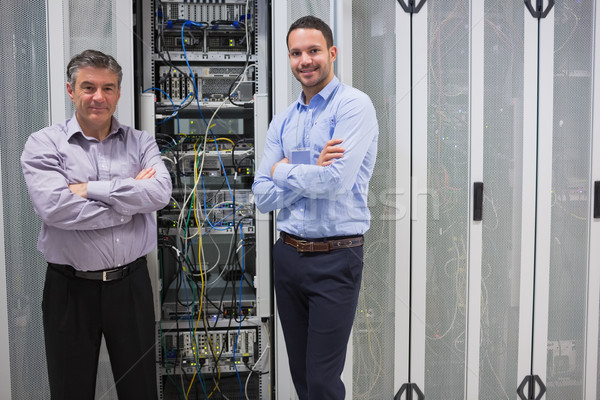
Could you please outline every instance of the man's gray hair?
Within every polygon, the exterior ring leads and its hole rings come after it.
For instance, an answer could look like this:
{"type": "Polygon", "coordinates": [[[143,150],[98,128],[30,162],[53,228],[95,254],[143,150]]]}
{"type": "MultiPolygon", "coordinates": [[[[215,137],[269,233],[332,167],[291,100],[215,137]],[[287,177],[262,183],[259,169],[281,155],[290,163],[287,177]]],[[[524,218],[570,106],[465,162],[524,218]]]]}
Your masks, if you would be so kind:
{"type": "Polygon", "coordinates": [[[71,86],[75,87],[78,72],[80,68],[86,67],[103,68],[108,69],[117,74],[118,78],[118,86],[121,87],[122,75],[122,68],[113,57],[96,50],[85,50],[79,54],[75,55],[70,61],[67,67],[67,79],[71,86]]]}

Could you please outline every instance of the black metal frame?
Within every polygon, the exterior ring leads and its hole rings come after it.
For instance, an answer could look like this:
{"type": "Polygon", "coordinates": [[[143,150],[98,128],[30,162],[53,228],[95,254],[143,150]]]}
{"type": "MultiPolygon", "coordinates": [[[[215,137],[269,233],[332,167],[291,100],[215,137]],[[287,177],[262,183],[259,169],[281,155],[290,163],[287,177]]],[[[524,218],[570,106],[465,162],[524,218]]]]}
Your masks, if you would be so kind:
{"type": "Polygon", "coordinates": [[[536,0],[536,4],[535,9],[532,5],[532,0],[524,0],[525,5],[533,17],[538,19],[545,18],[553,7],[555,3],[555,0],[548,0],[548,5],[544,10],[543,0],[536,0]]]}

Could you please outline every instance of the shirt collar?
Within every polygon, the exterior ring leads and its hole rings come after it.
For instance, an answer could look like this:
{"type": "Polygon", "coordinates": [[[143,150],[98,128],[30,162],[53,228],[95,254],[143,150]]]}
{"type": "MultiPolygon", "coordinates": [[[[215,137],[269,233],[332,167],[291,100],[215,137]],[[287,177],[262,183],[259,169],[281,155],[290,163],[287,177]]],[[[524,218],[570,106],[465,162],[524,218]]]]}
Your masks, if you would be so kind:
{"type": "MultiPolygon", "coordinates": [[[[331,95],[338,87],[340,83],[339,79],[335,75],[332,79],[324,88],[311,99],[311,103],[316,97],[320,97],[324,100],[327,100],[331,95]]],[[[308,106],[304,102],[304,95],[303,91],[301,91],[296,104],[296,108],[299,109],[304,106],[308,106]]]]}
{"type": "MultiPolygon", "coordinates": [[[[66,122],[67,132],[67,140],[70,140],[76,133],[80,133],[85,138],[89,138],[83,134],[82,130],[78,122],[75,113],[73,117],[66,122]]],[[[123,134],[124,130],[122,126],[114,116],[112,116],[111,127],[108,137],[114,134],[123,134]]]]}

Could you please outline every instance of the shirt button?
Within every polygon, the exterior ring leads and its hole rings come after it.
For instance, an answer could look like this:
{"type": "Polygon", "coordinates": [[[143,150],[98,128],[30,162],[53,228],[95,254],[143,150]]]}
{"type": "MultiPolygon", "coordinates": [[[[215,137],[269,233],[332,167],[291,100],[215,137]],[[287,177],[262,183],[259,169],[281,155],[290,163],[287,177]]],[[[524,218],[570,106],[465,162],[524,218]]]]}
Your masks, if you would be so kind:
{"type": "Polygon", "coordinates": [[[118,238],[116,238],[116,242],[119,242],[120,239],[118,238]]]}
{"type": "Polygon", "coordinates": [[[305,210],[302,208],[300,208],[300,211],[303,212],[305,210]]]}
{"type": "Polygon", "coordinates": [[[121,267],[123,265],[119,263],[119,264],[116,265],[119,267],[121,267]]]}
{"type": "Polygon", "coordinates": [[[121,218],[120,221],[123,222],[124,222],[124,218],[121,218]]]}

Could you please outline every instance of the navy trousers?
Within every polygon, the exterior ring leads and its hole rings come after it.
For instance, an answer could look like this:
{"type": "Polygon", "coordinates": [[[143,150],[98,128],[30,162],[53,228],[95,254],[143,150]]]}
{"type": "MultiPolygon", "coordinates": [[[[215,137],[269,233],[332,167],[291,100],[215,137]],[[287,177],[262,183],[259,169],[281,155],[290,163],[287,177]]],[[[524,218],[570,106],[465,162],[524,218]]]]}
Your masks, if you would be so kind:
{"type": "Polygon", "coordinates": [[[151,284],[145,259],[139,259],[142,265],[120,280],[105,282],[85,279],[69,276],[60,270],[50,266],[47,271],[42,304],[46,355],[52,400],[92,400],[95,395],[98,360],[102,336],[104,335],[109,354],[118,397],[124,400],[148,400],[157,399],[157,380],[155,344],[156,332],[151,284]]]}
{"type": "Polygon", "coordinates": [[[279,239],[273,249],[274,271],[274,281],[278,311],[285,340],[293,382],[300,400],[344,400],[345,390],[341,377],[346,356],[346,350],[356,310],[361,281],[363,264],[363,247],[358,247],[333,250],[327,253],[300,253],[293,247],[284,243],[279,239]]]}

